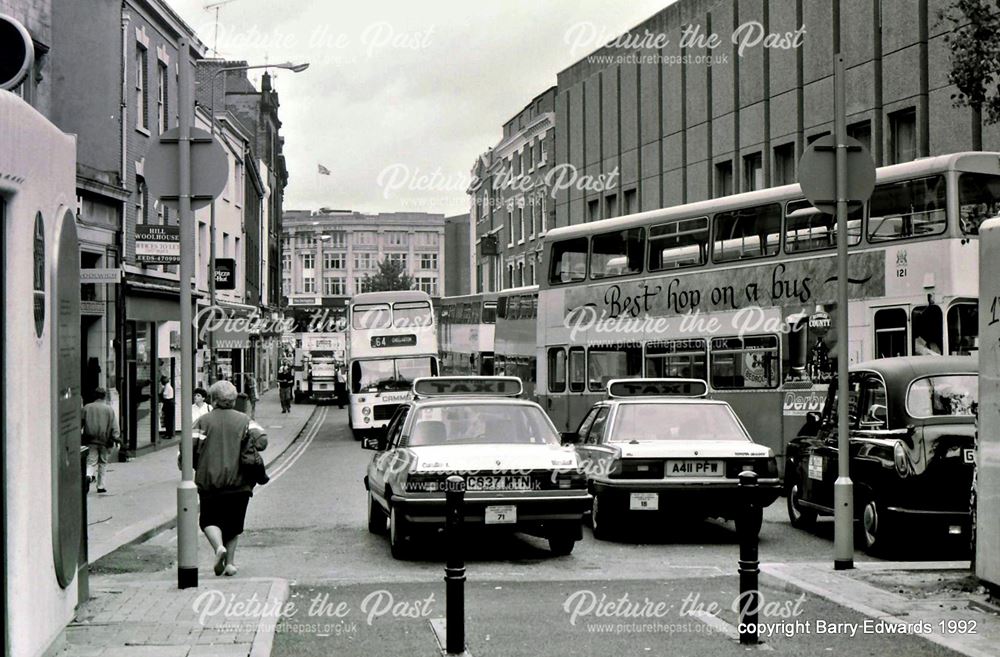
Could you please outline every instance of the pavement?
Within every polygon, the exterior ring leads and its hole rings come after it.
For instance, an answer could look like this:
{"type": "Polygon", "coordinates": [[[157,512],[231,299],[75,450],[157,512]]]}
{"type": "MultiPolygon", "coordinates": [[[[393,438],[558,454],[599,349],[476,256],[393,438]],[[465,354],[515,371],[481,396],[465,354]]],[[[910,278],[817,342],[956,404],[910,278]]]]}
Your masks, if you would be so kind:
{"type": "MultiPolygon", "coordinates": [[[[91,599],[78,607],[75,619],[66,629],[65,642],[59,656],[102,657],[163,657],[244,656],[263,657],[270,654],[276,615],[271,610],[280,607],[289,594],[286,580],[263,578],[215,578],[211,572],[212,559],[207,542],[199,535],[198,544],[201,587],[177,590],[175,577],[117,570],[101,565],[123,552],[133,556],[139,543],[176,525],[178,479],[177,450],[168,448],[144,453],[125,463],[109,463],[106,478],[108,493],[98,494],[93,486],[88,496],[88,559],[92,569],[89,580],[91,599]],[[232,613],[232,605],[219,602],[243,601],[232,613]]],[[[256,405],[255,419],[267,430],[269,445],[262,455],[268,467],[289,450],[301,434],[319,430],[316,423],[308,424],[316,409],[314,405],[293,405],[290,414],[282,414],[277,389],[266,392],[256,405]]],[[[143,571],[141,554],[134,564],[136,571],[143,571]]]]}

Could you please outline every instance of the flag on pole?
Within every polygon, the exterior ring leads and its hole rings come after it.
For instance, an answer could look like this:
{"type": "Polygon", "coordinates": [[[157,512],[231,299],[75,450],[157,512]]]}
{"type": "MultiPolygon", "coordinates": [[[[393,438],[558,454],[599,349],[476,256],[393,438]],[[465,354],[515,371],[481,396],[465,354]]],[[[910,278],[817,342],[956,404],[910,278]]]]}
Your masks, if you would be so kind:
{"type": "Polygon", "coordinates": [[[327,176],[331,175],[331,171],[327,168],[321,164],[318,164],[318,174],[321,175],[327,175],[327,176]]]}

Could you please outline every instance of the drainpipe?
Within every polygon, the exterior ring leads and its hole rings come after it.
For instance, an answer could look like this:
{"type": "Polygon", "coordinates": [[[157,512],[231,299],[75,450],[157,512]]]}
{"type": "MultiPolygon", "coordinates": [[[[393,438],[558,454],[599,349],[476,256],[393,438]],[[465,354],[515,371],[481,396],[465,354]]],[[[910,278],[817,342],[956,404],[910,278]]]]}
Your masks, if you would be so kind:
{"type": "MultiPolygon", "coordinates": [[[[118,355],[117,380],[119,412],[119,423],[123,429],[123,451],[126,455],[134,453],[136,436],[129,435],[131,423],[130,413],[131,401],[131,392],[128,388],[128,346],[126,342],[127,332],[126,297],[125,290],[126,280],[123,274],[117,286],[117,333],[118,355]]],[[[120,183],[123,190],[128,190],[127,173],[128,101],[128,27],[131,19],[123,3],[121,19],[121,56],[122,82],[120,102],[120,121],[121,125],[120,144],[120,183]]],[[[121,203],[121,224],[119,250],[119,267],[124,270],[127,251],[127,214],[129,202],[127,196],[121,203]]]]}

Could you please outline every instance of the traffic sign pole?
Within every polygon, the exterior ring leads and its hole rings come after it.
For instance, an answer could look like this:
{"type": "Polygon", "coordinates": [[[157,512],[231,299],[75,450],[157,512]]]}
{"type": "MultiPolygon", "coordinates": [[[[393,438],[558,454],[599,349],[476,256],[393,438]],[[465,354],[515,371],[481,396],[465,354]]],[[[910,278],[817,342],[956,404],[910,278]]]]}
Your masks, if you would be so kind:
{"type": "Polygon", "coordinates": [[[179,44],[179,104],[178,203],[181,245],[179,293],[180,303],[181,374],[182,378],[181,403],[181,480],[177,489],[178,587],[182,589],[198,586],[197,543],[197,521],[198,503],[197,490],[194,480],[192,434],[193,372],[193,317],[191,301],[191,284],[194,266],[194,220],[191,205],[191,159],[192,83],[189,62],[189,43],[187,38],[181,38],[179,44]]]}
{"type": "Polygon", "coordinates": [[[834,484],[835,524],[835,570],[853,569],[853,484],[850,477],[848,374],[848,200],[848,152],[846,128],[846,101],[843,56],[838,52],[834,62],[836,165],[836,203],[838,274],[836,331],[838,340],[838,476],[834,484]]]}

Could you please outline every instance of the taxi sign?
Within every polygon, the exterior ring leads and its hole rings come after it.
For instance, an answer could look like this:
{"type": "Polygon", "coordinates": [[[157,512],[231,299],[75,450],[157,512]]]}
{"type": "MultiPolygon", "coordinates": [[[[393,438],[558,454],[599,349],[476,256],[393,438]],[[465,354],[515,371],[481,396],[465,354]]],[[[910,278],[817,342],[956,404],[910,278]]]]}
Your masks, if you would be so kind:
{"type": "Polygon", "coordinates": [[[608,397],[613,398],[642,397],[661,397],[665,396],[684,397],[706,397],[708,389],[707,383],[701,379],[677,378],[661,378],[657,379],[616,379],[608,382],[608,397]]]}
{"type": "Polygon", "coordinates": [[[420,397],[469,396],[493,396],[516,397],[522,393],[523,388],[521,380],[517,377],[502,376],[498,377],[482,376],[456,376],[454,377],[427,377],[419,378],[414,381],[413,388],[414,395],[420,397]]]}

